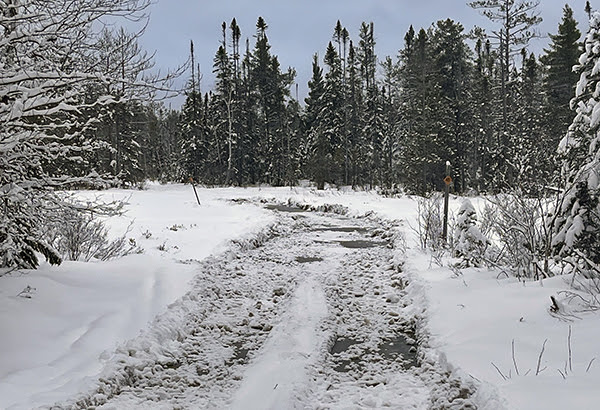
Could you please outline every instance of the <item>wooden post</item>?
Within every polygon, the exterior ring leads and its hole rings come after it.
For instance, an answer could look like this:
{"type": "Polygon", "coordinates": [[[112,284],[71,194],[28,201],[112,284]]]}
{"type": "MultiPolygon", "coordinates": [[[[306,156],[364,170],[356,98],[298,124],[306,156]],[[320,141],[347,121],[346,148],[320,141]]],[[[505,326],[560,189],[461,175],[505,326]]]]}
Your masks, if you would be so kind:
{"type": "Polygon", "coordinates": [[[443,229],[443,238],[444,242],[447,242],[448,228],[448,224],[449,202],[449,192],[450,184],[452,183],[452,179],[450,175],[450,169],[451,165],[449,161],[446,161],[446,176],[444,179],[445,185],[444,206],[443,229]]]}
{"type": "Polygon", "coordinates": [[[197,199],[198,205],[201,205],[198,194],[197,193],[193,178],[191,176],[190,179],[189,179],[194,191],[196,199],[197,199]]]}

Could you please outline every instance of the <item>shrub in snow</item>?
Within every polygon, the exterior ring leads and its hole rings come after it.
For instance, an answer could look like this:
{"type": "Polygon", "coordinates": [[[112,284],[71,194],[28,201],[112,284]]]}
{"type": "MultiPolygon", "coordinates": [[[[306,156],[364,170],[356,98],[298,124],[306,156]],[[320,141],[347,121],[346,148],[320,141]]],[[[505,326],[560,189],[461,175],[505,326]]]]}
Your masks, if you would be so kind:
{"type": "Polygon", "coordinates": [[[519,191],[514,192],[489,198],[484,212],[482,225],[491,230],[488,236],[493,239],[496,246],[488,248],[487,258],[490,263],[509,267],[517,277],[533,278],[550,275],[551,239],[551,230],[547,228],[552,222],[554,204],[550,198],[529,198],[519,191]]]}
{"type": "Polygon", "coordinates": [[[125,256],[132,253],[141,253],[142,249],[137,244],[135,240],[127,237],[130,228],[121,236],[111,240],[107,229],[101,221],[96,219],[90,214],[67,210],[63,210],[58,218],[50,225],[48,230],[52,246],[56,249],[63,259],[79,261],[88,261],[92,259],[107,260],[125,256]]]}
{"type": "Polygon", "coordinates": [[[420,244],[423,249],[429,248],[435,250],[443,247],[443,226],[442,203],[442,195],[439,193],[435,193],[428,197],[418,198],[417,202],[418,222],[417,232],[420,244]]]}
{"type": "Polygon", "coordinates": [[[465,199],[462,204],[458,212],[456,222],[454,234],[454,255],[463,259],[461,265],[465,267],[476,266],[480,266],[486,249],[489,243],[489,241],[482,233],[476,224],[477,220],[476,211],[470,200],[465,199]]]}

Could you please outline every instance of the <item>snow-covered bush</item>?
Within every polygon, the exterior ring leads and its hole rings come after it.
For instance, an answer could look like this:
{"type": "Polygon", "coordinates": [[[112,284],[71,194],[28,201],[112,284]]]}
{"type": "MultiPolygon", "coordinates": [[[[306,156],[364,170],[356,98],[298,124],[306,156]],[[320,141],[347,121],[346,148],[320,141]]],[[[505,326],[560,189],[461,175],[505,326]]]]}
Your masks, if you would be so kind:
{"type": "Polygon", "coordinates": [[[441,193],[433,193],[430,197],[419,197],[417,200],[418,226],[416,230],[418,235],[420,245],[422,249],[429,248],[435,250],[439,249],[444,246],[443,235],[443,216],[442,209],[443,199],[441,193]]]}
{"type": "Polygon", "coordinates": [[[480,266],[484,257],[489,241],[483,234],[476,224],[477,220],[476,210],[469,199],[465,199],[462,204],[458,212],[454,232],[454,256],[462,258],[461,267],[480,266]]]}
{"type": "Polygon", "coordinates": [[[534,278],[551,275],[550,269],[551,253],[551,231],[549,227],[552,223],[554,203],[552,198],[528,198],[519,191],[515,191],[511,193],[488,198],[488,202],[484,211],[482,225],[492,230],[487,238],[493,239],[494,247],[488,249],[487,258],[490,263],[510,267],[516,276],[521,277],[534,278]]]}
{"type": "Polygon", "coordinates": [[[92,259],[107,260],[125,256],[132,253],[142,253],[141,249],[133,238],[128,237],[129,229],[122,235],[113,240],[109,239],[109,233],[103,222],[89,213],[83,213],[68,209],[60,211],[60,218],[56,218],[54,223],[49,226],[50,243],[65,260],[88,261],[92,259]]]}

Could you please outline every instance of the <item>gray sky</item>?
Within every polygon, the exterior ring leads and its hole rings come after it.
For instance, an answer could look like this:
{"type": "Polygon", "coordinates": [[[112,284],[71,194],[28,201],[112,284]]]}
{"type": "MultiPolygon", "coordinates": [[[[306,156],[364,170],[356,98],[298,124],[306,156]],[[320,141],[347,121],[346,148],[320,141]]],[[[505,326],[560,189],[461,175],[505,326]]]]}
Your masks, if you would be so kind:
{"type": "MultiPolygon", "coordinates": [[[[229,23],[235,17],[242,31],[243,45],[249,36],[251,48],[254,44],[255,24],[258,16],[263,16],[269,27],[267,33],[271,46],[272,53],[278,55],[282,68],[292,67],[296,69],[301,101],[307,93],[307,82],[310,78],[312,55],[316,52],[323,56],[327,43],[331,40],[335,24],[338,18],[356,43],[361,21],[374,22],[377,54],[380,60],[389,55],[395,58],[402,47],[404,35],[412,23],[416,31],[439,20],[449,18],[462,23],[466,32],[476,25],[489,29],[493,27],[479,12],[468,7],[464,0],[304,0],[300,1],[276,0],[156,0],[150,11],[150,22],[140,44],[147,50],[155,53],[156,66],[163,71],[177,66],[185,62],[189,54],[189,41],[194,40],[196,59],[203,75],[202,90],[207,91],[213,88],[212,61],[221,38],[221,22],[229,23]]],[[[565,1],[555,0],[541,0],[539,11],[544,21],[538,28],[541,34],[556,33],[565,1]]],[[[587,17],[584,11],[585,0],[572,0],[567,2],[573,9],[581,31],[587,31],[587,17]]],[[[549,41],[546,37],[532,42],[531,51],[539,54],[549,41]]],[[[181,98],[173,101],[173,108],[177,107],[183,102],[181,98]]],[[[180,82],[184,83],[189,77],[188,73],[180,82]]]]}

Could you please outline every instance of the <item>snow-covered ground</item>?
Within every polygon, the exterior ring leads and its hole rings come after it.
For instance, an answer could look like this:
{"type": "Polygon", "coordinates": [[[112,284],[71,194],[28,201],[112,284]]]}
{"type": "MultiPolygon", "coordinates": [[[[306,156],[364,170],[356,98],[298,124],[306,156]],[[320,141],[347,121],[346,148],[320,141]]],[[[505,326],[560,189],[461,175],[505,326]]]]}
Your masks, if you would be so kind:
{"type": "MultiPolygon", "coordinates": [[[[408,287],[397,293],[414,303],[396,312],[419,319],[419,336],[429,345],[423,351],[424,358],[463,377],[464,383],[472,383],[479,388],[470,399],[481,409],[596,409],[600,400],[599,379],[600,320],[597,314],[583,313],[569,323],[549,316],[550,296],[568,288],[564,278],[523,283],[486,270],[468,269],[459,278],[447,267],[439,267],[431,257],[419,250],[412,227],[416,226],[416,201],[408,197],[386,199],[373,193],[330,190],[321,193],[307,188],[254,188],[198,189],[202,206],[198,206],[190,186],[174,185],[150,185],[147,191],[110,190],[103,193],[106,197],[129,198],[128,214],[106,221],[117,236],[134,220],[130,235],[146,252],[107,262],[66,262],[57,268],[43,264],[39,270],[0,277],[0,408],[27,409],[67,402],[96,388],[99,375],[104,377],[116,368],[115,358],[147,337],[157,337],[157,325],[173,331],[177,320],[166,323],[170,312],[189,307],[193,298],[185,293],[211,281],[208,256],[230,252],[213,263],[235,266],[231,239],[241,243],[266,232],[275,224],[286,234],[278,212],[257,206],[259,197],[269,201],[318,205],[340,204],[348,208],[350,217],[371,213],[375,218],[402,221],[398,229],[404,231],[406,250],[394,249],[408,287]],[[158,315],[164,319],[152,324],[153,332],[148,330],[150,322],[158,315]]],[[[294,279],[278,306],[262,300],[263,309],[255,317],[280,317],[252,339],[261,347],[237,373],[227,375],[238,383],[228,405],[239,408],[259,397],[275,401],[298,393],[297,385],[307,378],[313,380],[311,405],[359,407],[404,405],[409,399],[415,408],[422,408],[436,387],[424,386],[408,372],[384,373],[385,382],[347,380],[336,372],[318,371],[310,352],[322,350],[327,324],[336,308],[326,306],[325,300],[335,292],[319,279],[326,276],[318,271],[319,261],[312,262],[317,270],[304,280],[294,279]],[[274,381],[280,396],[266,396],[263,389],[274,381]],[[293,354],[282,357],[277,346],[294,347],[293,354]],[[405,386],[404,397],[385,386],[405,386]],[[324,391],[319,390],[319,382],[338,386],[324,391]],[[281,382],[270,380],[275,374],[281,382]]],[[[359,317],[375,327],[389,307],[385,300],[398,301],[386,293],[346,318],[345,332],[360,326],[351,321],[359,317]]],[[[376,292],[394,281],[368,275],[348,284],[376,292]]],[[[135,407],[135,401],[123,401],[109,408],[135,407]]],[[[394,369],[392,364],[376,367],[377,371],[394,369]]],[[[251,288],[251,278],[238,281],[251,288]]],[[[459,199],[452,200],[452,209],[460,207],[459,199]]],[[[237,296],[242,289],[226,289],[237,296]]],[[[223,395],[228,390],[216,381],[223,395]]]]}

